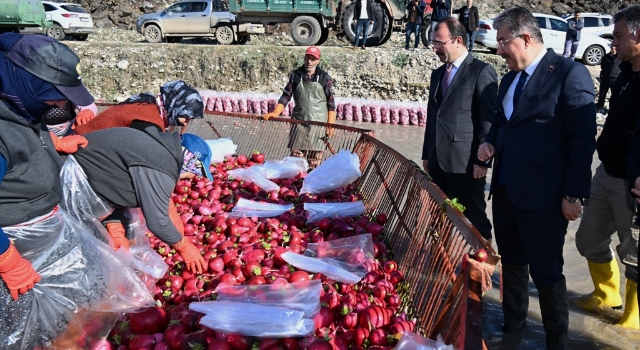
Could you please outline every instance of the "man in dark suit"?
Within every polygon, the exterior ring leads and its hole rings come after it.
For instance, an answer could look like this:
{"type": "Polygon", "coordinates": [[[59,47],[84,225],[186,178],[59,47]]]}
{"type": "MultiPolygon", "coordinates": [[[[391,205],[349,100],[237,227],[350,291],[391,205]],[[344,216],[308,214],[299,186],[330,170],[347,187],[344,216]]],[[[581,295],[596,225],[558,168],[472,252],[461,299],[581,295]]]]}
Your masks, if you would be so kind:
{"type": "Polygon", "coordinates": [[[493,22],[497,30],[498,54],[502,56],[511,70],[502,79],[498,93],[498,105],[494,122],[483,144],[479,146],[478,159],[483,160],[495,159],[490,193],[493,197],[493,218],[495,236],[503,266],[503,308],[505,323],[503,330],[507,332],[517,331],[525,326],[528,308],[528,279],[530,273],[539,293],[539,300],[548,349],[566,349],[569,318],[566,282],[563,272],[563,247],[568,221],[577,219],[581,212],[581,199],[589,196],[592,157],[595,150],[596,118],[594,86],[585,67],[545,49],[538,23],[529,10],[521,7],[514,7],[500,14],[493,22]]]}
{"type": "Polygon", "coordinates": [[[473,5],[473,0],[467,0],[467,4],[459,9],[453,11],[453,13],[457,13],[461,22],[464,26],[466,31],[466,36],[468,51],[472,52],[473,50],[475,38],[478,28],[479,22],[479,12],[477,7],[473,5]]]}
{"type": "Polygon", "coordinates": [[[438,23],[434,33],[433,47],[443,65],[434,71],[431,76],[425,135],[422,156],[424,169],[429,173],[435,183],[451,198],[458,198],[459,202],[466,207],[465,214],[486,240],[491,238],[491,224],[486,213],[486,203],[484,197],[485,178],[489,164],[477,159],[478,146],[484,139],[491,125],[496,104],[496,97],[498,84],[496,71],[492,66],[473,57],[467,52],[464,26],[456,18],[449,17],[438,23]]]}

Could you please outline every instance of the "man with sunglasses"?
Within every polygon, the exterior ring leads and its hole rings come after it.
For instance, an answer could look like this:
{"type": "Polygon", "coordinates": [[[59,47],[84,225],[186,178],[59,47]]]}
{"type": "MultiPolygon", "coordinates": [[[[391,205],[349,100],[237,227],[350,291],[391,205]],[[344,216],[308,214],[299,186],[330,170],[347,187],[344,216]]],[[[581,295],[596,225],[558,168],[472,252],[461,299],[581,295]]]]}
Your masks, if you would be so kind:
{"type": "Polygon", "coordinates": [[[465,214],[486,240],[491,238],[492,226],[487,216],[484,191],[489,164],[477,159],[478,146],[484,139],[492,123],[498,85],[496,71],[492,66],[473,57],[467,50],[465,26],[454,18],[450,17],[438,23],[434,35],[433,48],[443,65],[434,71],[431,76],[427,118],[422,156],[424,169],[449,198],[458,198],[460,203],[466,207],[465,214]]]}
{"type": "Polygon", "coordinates": [[[528,8],[514,7],[503,12],[492,22],[497,30],[498,54],[504,58],[511,71],[504,76],[499,87],[495,120],[478,152],[478,160],[485,161],[495,158],[490,194],[493,198],[493,223],[497,246],[502,260],[504,332],[516,332],[525,327],[529,302],[529,274],[538,291],[547,349],[567,349],[569,315],[566,282],[563,272],[563,248],[568,222],[579,218],[582,209],[580,200],[589,196],[592,157],[596,147],[595,139],[596,129],[595,90],[588,71],[583,65],[557,55],[552,49],[546,50],[538,22],[528,8]]]}

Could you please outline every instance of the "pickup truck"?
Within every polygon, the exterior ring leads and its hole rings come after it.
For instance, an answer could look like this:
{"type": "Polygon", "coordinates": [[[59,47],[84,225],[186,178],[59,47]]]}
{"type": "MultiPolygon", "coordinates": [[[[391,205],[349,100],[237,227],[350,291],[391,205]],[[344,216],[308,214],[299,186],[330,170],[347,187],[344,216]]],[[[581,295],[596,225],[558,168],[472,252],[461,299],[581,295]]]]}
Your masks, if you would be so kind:
{"type": "Polygon", "coordinates": [[[236,21],[236,16],[230,13],[227,4],[221,0],[185,0],[173,4],[160,12],[142,15],[137,19],[136,26],[139,33],[143,34],[148,42],[154,43],[163,41],[172,42],[179,42],[182,37],[214,37],[219,44],[229,45],[234,43],[243,44],[248,40],[250,34],[262,34],[266,31],[262,24],[240,23],[236,21]]]}

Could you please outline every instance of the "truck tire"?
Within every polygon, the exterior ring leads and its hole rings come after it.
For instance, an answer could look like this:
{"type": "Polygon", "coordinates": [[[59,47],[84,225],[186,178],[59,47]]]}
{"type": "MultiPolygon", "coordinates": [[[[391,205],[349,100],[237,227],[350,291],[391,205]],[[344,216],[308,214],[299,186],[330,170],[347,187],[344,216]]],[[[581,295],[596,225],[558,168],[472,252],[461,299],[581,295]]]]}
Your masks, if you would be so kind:
{"type": "Polygon", "coordinates": [[[166,39],[167,42],[170,43],[180,43],[182,39],[182,37],[167,36],[166,39]]]}
{"type": "Polygon", "coordinates": [[[297,46],[309,46],[316,45],[319,41],[321,37],[322,33],[322,29],[317,19],[313,17],[309,16],[298,16],[293,20],[291,24],[290,31],[292,37],[297,46]]]}
{"type": "Polygon", "coordinates": [[[421,27],[421,34],[420,32],[421,40],[422,42],[425,47],[428,47],[429,36],[431,28],[431,20],[430,16],[425,16],[423,19],[423,24],[421,27]]]}
{"type": "Polygon", "coordinates": [[[238,45],[243,45],[247,43],[250,39],[250,35],[241,35],[243,36],[238,36],[238,40],[234,43],[238,45]]]}
{"type": "Polygon", "coordinates": [[[386,34],[383,38],[382,41],[380,41],[378,45],[380,46],[386,43],[391,38],[393,30],[392,26],[389,26],[388,32],[386,34]]]}
{"type": "Polygon", "coordinates": [[[329,36],[329,28],[322,28],[321,31],[320,39],[318,41],[315,45],[321,45],[325,43],[329,36]]]}
{"type": "Polygon", "coordinates": [[[46,29],[46,35],[55,39],[59,41],[63,40],[65,38],[65,34],[62,28],[61,27],[56,25],[57,26],[51,27],[46,29]]]}
{"type": "Polygon", "coordinates": [[[86,41],[88,38],[88,34],[82,34],[84,35],[79,35],[75,37],[76,40],[81,41],[86,41]]]}
{"type": "Polygon", "coordinates": [[[159,27],[156,25],[151,24],[147,26],[144,30],[144,36],[148,43],[158,43],[162,41],[162,33],[159,27]]]}
{"type": "Polygon", "coordinates": [[[223,45],[230,45],[234,43],[235,38],[234,31],[232,27],[227,25],[222,25],[224,26],[217,27],[215,32],[215,36],[218,43],[218,44],[223,45]]]}
{"type": "MultiPolygon", "coordinates": [[[[369,31],[365,46],[378,46],[385,42],[385,38],[389,32],[392,22],[389,15],[382,7],[379,3],[372,4],[373,20],[374,24],[369,26],[369,31]]],[[[351,43],[355,43],[356,22],[353,22],[355,5],[356,4],[352,3],[346,7],[346,8],[342,18],[342,28],[346,36],[351,43]]]]}

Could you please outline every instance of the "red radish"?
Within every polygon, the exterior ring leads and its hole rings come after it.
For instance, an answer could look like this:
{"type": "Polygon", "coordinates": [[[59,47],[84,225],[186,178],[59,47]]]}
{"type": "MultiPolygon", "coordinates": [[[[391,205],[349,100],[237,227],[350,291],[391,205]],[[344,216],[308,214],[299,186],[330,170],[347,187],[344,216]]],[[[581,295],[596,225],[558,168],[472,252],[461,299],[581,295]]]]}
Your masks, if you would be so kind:
{"type": "Polygon", "coordinates": [[[306,223],[307,220],[305,216],[301,215],[296,215],[287,220],[287,225],[295,227],[299,229],[303,229],[305,227],[306,223]]]}
{"type": "Polygon", "coordinates": [[[179,323],[175,323],[170,325],[164,330],[163,337],[168,343],[172,343],[170,342],[179,335],[182,334],[186,333],[187,330],[185,326],[179,323]]]}
{"type": "Polygon", "coordinates": [[[240,154],[236,159],[237,163],[240,165],[245,165],[247,163],[248,159],[244,154],[240,154]]]}
{"type": "Polygon", "coordinates": [[[215,339],[213,340],[208,342],[208,345],[207,350],[233,350],[226,339],[215,339]]]}
{"type": "Polygon", "coordinates": [[[386,332],[382,329],[378,328],[370,334],[369,339],[371,344],[374,345],[379,345],[383,346],[388,344],[387,336],[386,332]]]}
{"type": "Polygon", "coordinates": [[[139,334],[134,336],[131,340],[129,344],[129,348],[133,350],[139,350],[137,349],[147,348],[151,349],[156,343],[156,339],[153,335],[145,334],[139,334]]]}
{"type": "Polygon", "coordinates": [[[209,270],[210,272],[215,273],[219,273],[223,271],[224,271],[224,260],[220,257],[219,256],[210,260],[208,264],[209,270]]]}
{"type": "Polygon", "coordinates": [[[253,339],[249,337],[237,334],[228,334],[226,339],[231,346],[233,350],[251,350],[253,342],[253,339]]]}
{"type": "Polygon", "coordinates": [[[327,341],[323,339],[315,339],[317,340],[313,341],[307,349],[310,350],[333,350],[333,348],[331,344],[327,341]]]}
{"type": "Polygon", "coordinates": [[[299,348],[299,342],[297,339],[289,337],[290,338],[284,338],[280,340],[280,343],[283,349],[288,350],[298,350],[299,348]]]}
{"type": "Polygon", "coordinates": [[[479,248],[481,249],[478,249],[475,255],[475,259],[480,262],[483,263],[487,260],[488,256],[488,255],[485,249],[483,248],[479,248]]]}
{"type": "Polygon", "coordinates": [[[158,342],[160,343],[156,343],[156,344],[153,348],[153,350],[170,350],[170,349],[169,345],[165,342],[158,342]]]}
{"type": "Polygon", "coordinates": [[[328,327],[332,325],[334,321],[334,317],[333,314],[329,308],[325,306],[322,306],[319,311],[313,319],[315,324],[316,328],[324,328],[328,327]]]}
{"type": "Polygon", "coordinates": [[[326,218],[321,219],[318,223],[318,228],[323,231],[327,232],[330,230],[332,221],[331,218],[326,217],[326,218]]]}
{"type": "Polygon", "coordinates": [[[291,274],[289,278],[289,282],[291,283],[303,281],[309,281],[309,274],[305,271],[300,270],[292,273],[291,274]]]}
{"type": "Polygon", "coordinates": [[[376,236],[382,234],[384,230],[384,227],[381,225],[377,223],[372,222],[368,224],[366,228],[366,232],[370,233],[374,236],[376,236]]]}
{"type": "Polygon", "coordinates": [[[358,314],[354,312],[353,312],[346,314],[342,319],[342,326],[347,329],[353,329],[357,326],[358,322],[358,314]]]}
{"type": "Polygon", "coordinates": [[[208,345],[205,335],[201,332],[196,332],[190,334],[186,336],[182,343],[181,350],[197,350],[206,349],[208,345]]]}
{"type": "Polygon", "coordinates": [[[388,221],[387,216],[383,211],[376,216],[376,222],[381,225],[385,225],[387,221],[388,221]]]}
{"type": "Polygon", "coordinates": [[[165,311],[162,309],[157,307],[153,307],[139,313],[134,313],[130,314],[131,329],[135,333],[140,334],[142,333],[151,334],[164,331],[169,321],[165,311]]]}
{"type": "Polygon", "coordinates": [[[397,270],[398,266],[396,262],[392,260],[388,260],[384,263],[383,267],[383,271],[388,274],[390,274],[394,271],[397,270]]]}
{"type": "Polygon", "coordinates": [[[257,163],[263,163],[265,159],[265,155],[260,153],[261,152],[255,151],[254,151],[252,155],[252,160],[257,163]]]}
{"type": "Polygon", "coordinates": [[[279,345],[279,341],[277,339],[273,338],[263,338],[260,343],[258,350],[268,350],[279,345]]]}
{"type": "Polygon", "coordinates": [[[396,323],[392,324],[389,328],[389,334],[393,335],[400,334],[404,333],[406,331],[411,332],[413,331],[415,326],[413,322],[409,321],[403,321],[396,323]]]}
{"type": "Polygon", "coordinates": [[[389,279],[390,282],[395,285],[396,284],[400,283],[403,279],[403,274],[399,270],[395,270],[390,274],[389,279]]]}

